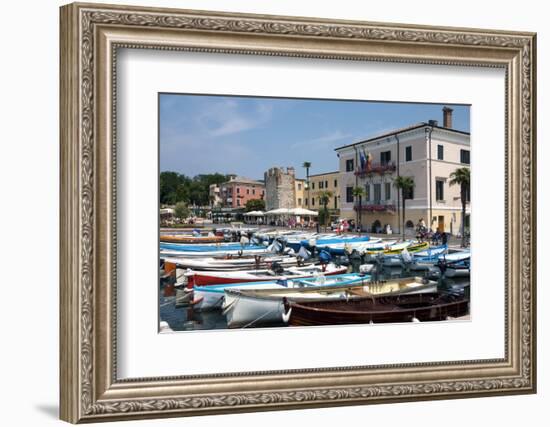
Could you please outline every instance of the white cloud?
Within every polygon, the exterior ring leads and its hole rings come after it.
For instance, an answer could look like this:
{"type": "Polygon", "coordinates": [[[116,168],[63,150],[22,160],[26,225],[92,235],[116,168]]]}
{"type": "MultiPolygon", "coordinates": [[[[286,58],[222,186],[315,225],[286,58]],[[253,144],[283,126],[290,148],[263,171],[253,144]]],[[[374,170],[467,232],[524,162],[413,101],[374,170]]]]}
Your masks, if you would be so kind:
{"type": "Polygon", "coordinates": [[[292,145],[292,148],[304,147],[318,145],[331,145],[336,142],[344,140],[348,140],[353,138],[352,134],[339,130],[335,130],[314,138],[301,141],[297,142],[292,145]]]}
{"type": "Polygon", "coordinates": [[[235,100],[221,100],[221,101],[209,104],[207,108],[197,114],[195,122],[199,131],[206,137],[216,137],[229,135],[238,133],[261,127],[270,121],[272,114],[272,107],[267,104],[259,103],[255,109],[244,111],[235,100]]]}

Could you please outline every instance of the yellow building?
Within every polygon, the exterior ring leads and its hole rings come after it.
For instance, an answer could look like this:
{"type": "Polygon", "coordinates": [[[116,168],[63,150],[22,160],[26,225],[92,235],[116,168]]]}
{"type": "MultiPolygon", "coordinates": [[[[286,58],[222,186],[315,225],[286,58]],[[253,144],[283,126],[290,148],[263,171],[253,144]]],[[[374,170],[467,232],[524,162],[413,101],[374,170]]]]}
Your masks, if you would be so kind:
{"type": "MultiPolygon", "coordinates": [[[[452,109],[445,107],[443,111],[444,122],[442,127],[434,120],[417,124],[365,140],[346,145],[335,149],[339,156],[340,179],[341,217],[356,219],[359,211],[359,222],[364,230],[371,232],[381,232],[388,224],[394,232],[400,232],[401,224],[401,196],[393,184],[395,177],[400,176],[411,177],[415,183],[412,193],[407,198],[405,206],[405,230],[412,234],[417,223],[422,219],[432,229],[457,234],[461,229],[461,209],[460,186],[450,184],[450,174],[459,168],[470,166],[470,134],[452,128],[452,109]],[[359,209],[359,201],[353,194],[354,187],[361,187],[364,192],[359,209]]],[[[470,203],[467,204],[465,227],[469,226],[470,203]]]]}
{"type": "Polygon", "coordinates": [[[331,217],[339,217],[340,201],[340,185],[339,181],[340,173],[339,171],[325,173],[312,175],[309,176],[309,189],[306,189],[305,195],[306,203],[305,208],[319,211],[323,206],[320,200],[321,193],[329,191],[331,194],[330,200],[327,206],[329,210],[331,217]]]}
{"type": "Polygon", "coordinates": [[[305,194],[306,180],[304,179],[300,179],[296,178],[295,181],[295,207],[296,207],[300,208],[305,206],[305,194]]]}

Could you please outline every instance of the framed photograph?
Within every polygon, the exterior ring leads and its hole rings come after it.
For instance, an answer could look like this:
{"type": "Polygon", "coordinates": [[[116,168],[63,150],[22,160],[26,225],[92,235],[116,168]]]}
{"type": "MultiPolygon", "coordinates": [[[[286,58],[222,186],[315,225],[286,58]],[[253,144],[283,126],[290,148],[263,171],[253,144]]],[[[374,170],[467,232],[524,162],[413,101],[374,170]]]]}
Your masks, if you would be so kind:
{"type": "Polygon", "coordinates": [[[87,4],[73,4],[61,7],[61,347],[60,352],[61,418],[72,423],[257,411],[528,393],[536,392],[536,223],[535,34],[529,33],[87,4]]]}

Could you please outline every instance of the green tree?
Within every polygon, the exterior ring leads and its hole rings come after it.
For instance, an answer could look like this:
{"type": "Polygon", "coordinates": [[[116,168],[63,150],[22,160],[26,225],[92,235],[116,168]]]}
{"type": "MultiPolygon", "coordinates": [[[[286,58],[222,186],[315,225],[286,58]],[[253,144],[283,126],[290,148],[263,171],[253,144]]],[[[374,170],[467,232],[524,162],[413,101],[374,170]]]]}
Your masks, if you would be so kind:
{"type": "Polygon", "coordinates": [[[464,167],[457,169],[450,174],[450,179],[449,183],[451,186],[456,185],[460,185],[460,194],[462,207],[461,220],[461,230],[462,240],[461,244],[463,248],[465,245],[465,229],[466,207],[469,198],[470,186],[470,168],[464,167]]]}
{"type": "Polygon", "coordinates": [[[395,178],[393,183],[394,187],[401,191],[402,204],[403,208],[402,215],[402,222],[401,226],[402,232],[402,239],[405,240],[405,211],[406,213],[405,204],[405,200],[410,197],[413,189],[415,185],[414,181],[412,177],[399,176],[395,178]]]}
{"type": "Polygon", "coordinates": [[[228,176],[219,173],[209,174],[201,174],[191,178],[173,171],[165,171],[160,174],[160,204],[172,204],[182,201],[188,204],[192,204],[196,206],[204,206],[208,205],[210,199],[209,192],[209,188],[211,184],[219,184],[228,181],[228,176]]]}
{"type": "Polygon", "coordinates": [[[306,169],[306,176],[307,196],[307,201],[306,206],[310,207],[309,206],[310,200],[310,189],[309,174],[309,170],[312,164],[311,162],[305,161],[302,166],[306,169]]]}
{"type": "Polygon", "coordinates": [[[179,186],[182,182],[180,174],[173,172],[165,171],[167,172],[161,172],[160,177],[160,204],[172,204],[176,203],[176,192],[179,186]]]}
{"type": "Polygon", "coordinates": [[[189,186],[187,182],[178,185],[175,192],[171,197],[173,200],[173,204],[177,203],[178,202],[188,202],[189,200],[189,186]]]}
{"type": "Polygon", "coordinates": [[[179,220],[183,220],[189,217],[190,211],[187,206],[184,202],[177,202],[175,206],[175,211],[174,213],[175,217],[179,219],[179,220]]]}
{"type": "Polygon", "coordinates": [[[198,177],[194,177],[192,181],[189,184],[188,189],[189,195],[188,201],[191,205],[196,206],[208,205],[209,195],[209,191],[206,190],[204,182],[198,177]]]}
{"type": "Polygon", "coordinates": [[[361,213],[362,205],[362,198],[366,191],[362,188],[364,187],[357,186],[353,188],[353,193],[354,199],[358,199],[358,204],[356,212],[356,222],[357,226],[361,231],[362,227],[361,223],[362,211],[361,213]]]}
{"type": "Polygon", "coordinates": [[[320,220],[322,219],[323,224],[325,227],[325,232],[326,230],[327,222],[329,218],[328,209],[328,204],[330,200],[333,196],[333,193],[330,191],[323,191],[318,194],[320,204],[323,206],[323,215],[318,219],[320,220]]]}
{"type": "Polygon", "coordinates": [[[261,211],[265,210],[265,201],[261,199],[251,199],[246,202],[245,206],[246,212],[261,210],[261,211]]]}

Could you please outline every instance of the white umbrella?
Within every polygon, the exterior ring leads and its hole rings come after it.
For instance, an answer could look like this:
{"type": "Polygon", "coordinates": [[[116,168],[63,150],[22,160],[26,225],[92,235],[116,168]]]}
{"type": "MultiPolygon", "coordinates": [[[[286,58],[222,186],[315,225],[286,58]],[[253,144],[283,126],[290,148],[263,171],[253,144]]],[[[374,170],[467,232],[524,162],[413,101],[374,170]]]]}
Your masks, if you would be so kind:
{"type": "Polygon", "coordinates": [[[266,215],[283,215],[289,214],[293,213],[291,211],[293,210],[286,208],[279,208],[277,209],[271,210],[267,212],[266,211],[266,215]]]}
{"type": "Polygon", "coordinates": [[[291,215],[306,216],[318,216],[318,212],[316,211],[309,210],[304,208],[293,208],[295,209],[291,209],[289,213],[293,214],[291,215]]]}
{"type": "Polygon", "coordinates": [[[255,216],[260,217],[258,216],[263,216],[265,215],[264,212],[260,211],[252,211],[245,214],[247,216],[255,216]]]}

